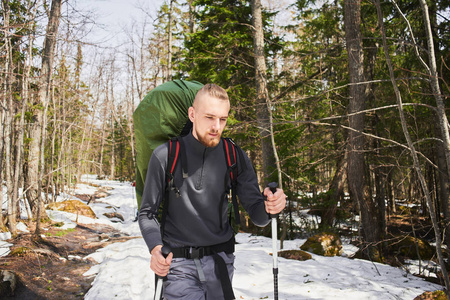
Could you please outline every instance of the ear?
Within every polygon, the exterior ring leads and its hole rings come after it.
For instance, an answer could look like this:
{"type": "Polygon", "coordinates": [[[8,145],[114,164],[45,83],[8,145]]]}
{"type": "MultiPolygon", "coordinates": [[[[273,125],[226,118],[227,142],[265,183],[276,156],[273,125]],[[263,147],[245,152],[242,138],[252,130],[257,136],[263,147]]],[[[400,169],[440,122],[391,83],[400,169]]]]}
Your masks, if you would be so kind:
{"type": "Polygon", "coordinates": [[[189,107],[188,111],[188,115],[191,122],[193,123],[194,121],[195,115],[195,111],[193,107],[191,107],[193,106],[189,107]]]}

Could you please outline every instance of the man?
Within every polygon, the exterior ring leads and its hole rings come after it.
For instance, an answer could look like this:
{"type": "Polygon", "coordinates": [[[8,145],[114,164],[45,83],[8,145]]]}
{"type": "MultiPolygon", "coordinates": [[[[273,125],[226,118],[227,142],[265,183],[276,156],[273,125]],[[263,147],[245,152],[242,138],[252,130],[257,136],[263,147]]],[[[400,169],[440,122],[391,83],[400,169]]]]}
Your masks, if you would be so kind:
{"type": "MultiPolygon", "coordinates": [[[[231,281],[234,269],[234,235],[233,230],[227,219],[227,202],[223,201],[226,188],[225,184],[227,174],[226,155],[223,148],[221,136],[226,124],[230,108],[228,96],[224,89],[214,84],[207,84],[198,92],[188,113],[193,125],[192,131],[186,136],[181,138],[187,158],[187,178],[183,178],[180,164],[176,165],[173,182],[179,190],[179,195],[171,191],[165,222],[163,239],[156,217],[165,191],[165,180],[169,148],[168,142],[155,149],[150,159],[139,215],[139,223],[143,237],[151,253],[150,268],[159,276],[167,276],[164,286],[164,299],[232,299],[231,281]],[[161,252],[163,244],[171,247],[172,252],[165,259],[161,252]],[[227,274],[223,277],[224,269],[227,274]]],[[[238,160],[237,193],[241,204],[248,213],[252,221],[258,226],[266,226],[270,221],[269,214],[278,214],[286,207],[286,197],[283,191],[279,188],[274,195],[267,187],[262,195],[252,166],[248,157],[241,149],[237,152],[243,159],[238,160]]]]}

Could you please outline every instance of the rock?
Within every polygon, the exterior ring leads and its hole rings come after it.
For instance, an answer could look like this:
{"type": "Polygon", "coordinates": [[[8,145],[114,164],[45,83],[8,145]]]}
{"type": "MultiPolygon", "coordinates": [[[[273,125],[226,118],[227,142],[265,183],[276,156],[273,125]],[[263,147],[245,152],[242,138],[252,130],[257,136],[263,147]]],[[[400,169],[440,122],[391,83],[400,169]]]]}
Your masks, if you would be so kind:
{"type": "Polygon", "coordinates": [[[301,261],[305,261],[310,259],[312,258],[311,254],[301,250],[284,250],[286,251],[281,251],[279,252],[279,256],[287,259],[292,259],[301,261]]]}
{"type": "Polygon", "coordinates": [[[389,246],[390,251],[395,253],[397,255],[401,255],[407,257],[411,259],[419,259],[420,254],[420,259],[427,260],[431,259],[435,253],[435,248],[430,245],[427,241],[419,238],[415,238],[410,236],[401,236],[391,242],[389,246]]]}
{"type": "Polygon", "coordinates": [[[440,290],[436,290],[438,291],[431,292],[427,291],[413,299],[416,300],[429,300],[433,299],[436,300],[446,300],[448,299],[444,291],[440,290]]]}
{"type": "Polygon", "coordinates": [[[338,235],[334,233],[329,233],[325,232],[323,233],[317,234],[307,239],[307,241],[299,248],[305,251],[311,252],[317,255],[327,256],[331,256],[342,255],[343,250],[342,247],[342,243],[338,235]]]}
{"type": "Polygon", "coordinates": [[[121,220],[123,223],[124,219],[124,218],[120,213],[114,212],[110,213],[106,213],[102,214],[109,218],[111,219],[113,218],[117,218],[121,220]]]}
{"type": "Polygon", "coordinates": [[[109,196],[111,194],[108,191],[112,190],[114,188],[106,186],[101,186],[103,187],[99,187],[97,191],[94,193],[94,197],[97,198],[104,198],[109,196]]]}
{"type": "Polygon", "coordinates": [[[97,191],[96,193],[95,191],[94,197],[97,198],[104,198],[110,195],[109,193],[105,192],[97,191]]]}
{"type": "Polygon", "coordinates": [[[47,205],[47,209],[62,211],[63,211],[92,218],[96,218],[95,214],[89,206],[77,200],[68,200],[64,201],[51,203],[47,205]]]}
{"type": "Polygon", "coordinates": [[[10,296],[14,296],[14,294],[17,284],[17,280],[16,276],[13,272],[6,270],[0,270],[0,298],[10,296]]]}

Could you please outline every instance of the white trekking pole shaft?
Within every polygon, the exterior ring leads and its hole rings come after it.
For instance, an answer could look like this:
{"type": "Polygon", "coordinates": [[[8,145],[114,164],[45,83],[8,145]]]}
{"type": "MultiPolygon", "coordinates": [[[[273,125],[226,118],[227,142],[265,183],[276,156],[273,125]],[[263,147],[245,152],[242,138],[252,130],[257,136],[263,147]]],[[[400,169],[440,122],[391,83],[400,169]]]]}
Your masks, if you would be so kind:
{"type": "MultiPolygon", "coordinates": [[[[162,295],[163,283],[164,277],[158,276],[157,277],[157,283],[154,298],[154,300],[160,300],[162,295]]],[[[165,259],[169,255],[171,251],[170,247],[166,246],[161,247],[161,251],[165,259]]]]}
{"type": "MultiPolygon", "coordinates": [[[[278,300],[278,257],[277,236],[277,214],[274,215],[270,213],[272,229],[271,227],[272,234],[272,238],[273,260],[273,266],[274,286],[274,300],[278,300]]],[[[277,188],[277,183],[273,182],[272,182],[268,184],[268,185],[270,189],[273,194],[276,192],[277,188]]]]}

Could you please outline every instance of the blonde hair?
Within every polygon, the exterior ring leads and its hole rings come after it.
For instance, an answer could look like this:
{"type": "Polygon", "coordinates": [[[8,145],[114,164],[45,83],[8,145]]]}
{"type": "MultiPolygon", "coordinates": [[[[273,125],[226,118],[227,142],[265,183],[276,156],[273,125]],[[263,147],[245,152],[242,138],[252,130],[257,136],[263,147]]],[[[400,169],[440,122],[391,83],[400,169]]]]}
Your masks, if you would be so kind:
{"type": "Polygon", "coordinates": [[[210,83],[203,86],[198,92],[194,100],[194,103],[201,97],[206,94],[210,96],[211,97],[216,98],[222,100],[229,101],[229,98],[227,93],[226,90],[219,86],[215,84],[210,83]]]}

